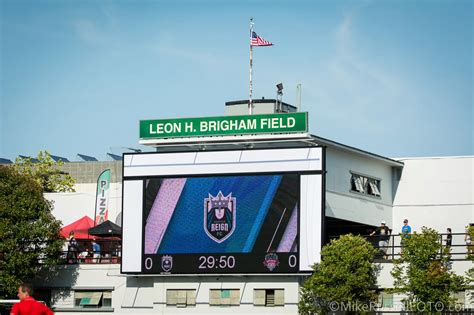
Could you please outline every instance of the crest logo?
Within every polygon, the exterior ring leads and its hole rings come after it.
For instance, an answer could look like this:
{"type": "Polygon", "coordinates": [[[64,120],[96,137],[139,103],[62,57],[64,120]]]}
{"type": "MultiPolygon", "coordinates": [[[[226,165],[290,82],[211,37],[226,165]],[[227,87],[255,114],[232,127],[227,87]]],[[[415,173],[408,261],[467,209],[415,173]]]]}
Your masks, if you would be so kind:
{"type": "Polygon", "coordinates": [[[168,255],[164,255],[166,256],[162,256],[161,261],[161,266],[163,270],[163,271],[168,272],[172,269],[173,265],[173,257],[168,255]]]}
{"type": "Polygon", "coordinates": [[[263,261],[264,266],[268,268],[270,270],[268,271],[273,271],[279,264],[279,260],[277,254],[275,253],[269,253],[265,255],[264,262],[263,261]]]}
{"type": "Polygon", "coordinates": [[[232,193],[226,196],[225,197],[220,190],[216,196],[209,195],[209,197],[204,199],[204,229],[207,235],[214,241],[218,243],[221,243],[231,236],[235,230],[236,222],[236,198],[232,197],[232,193]]]}

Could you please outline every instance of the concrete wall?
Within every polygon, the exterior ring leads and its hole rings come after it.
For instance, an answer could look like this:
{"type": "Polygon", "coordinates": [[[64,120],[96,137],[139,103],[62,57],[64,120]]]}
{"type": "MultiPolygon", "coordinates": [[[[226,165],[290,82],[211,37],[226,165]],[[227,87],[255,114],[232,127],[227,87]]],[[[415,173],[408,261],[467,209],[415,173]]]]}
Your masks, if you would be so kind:
{"type": "Polygon", "coordinates": [[[70,174],[76,181],[74,188],[76,192],[68,193],[45,193],[45,198],[53,202],[53,215],[58,219],[62,221],[63,225],[67,225],[85,216],[88,216],[93,219],[95,211],[97,180],[100,174],[107,169],[111,169],[111,181],[109,195],[109,220],[117,224],[121,225],[121,209],[122,187],[122,161],[97,161],[93,162],[74,162],[66,163],[62,166],[62,170],[70,174]]]}
{"type": "Polygon", "coordinates": [[[447,226],[451,228],[453,233],[463,233],[467,224],[474,223],[474,188],[473,184],[474,172],[474,157],[451,157],[398,159],[405,164],[394,201],[394,210],[393,219],[401,229],[403,219],[407,218],[414,231],[420,231],[422,226],[430,227],[445,234],[447,226]]]}
{"type": "Polygon", "coordinates": [[[392,202],[393,198],[392,187],[392,167],[387,163],[363,155],[341,150],[336,148],[328,147],[326,153],[326,216],[377,226],[379,226],[381,220],[385,220],[388,226],[392,227],[392,202]],[[351,172],[381,180],[381,197],[377,197],[363,194],[351,191],[351,172]]]}
{"type": "MultiPolygon", "coordinates": [[[[296,314],[299,295],[299,285],[304,279],[296,276],[193,276],[141,277],[120,275],[120,265],[71,265],[60,267],[54,281],[45,280],[39,285],[53,288],[55,314],[62,314],[81,311],[74,307],[74,290],[112,290],[112,309],[105,309],[118,314],[215,314],[225,312],[231,312],[237,314],[296,314]],[[269,307],[254,306],[253,293],[255,289],[284,289],[285,299],[285,305],[281,307],[269,307]],[[240,289],[240,305],[222,307],[209,305],[210,289],[240,289]],[[196,290],[196,305],[183,308],[166,305],[166,293],[168,289],[191,289],[196,290]]],[[[393,279],[390,274],[393,267],[392,263],[381,263],[378,279],[378,287],[383,288],[393,288],[393,279]]],[[[453,268],[457,274],[462,275],[472,266],[472,261],[454,261],[453,268]]],[[[394,295],[394,307],[385,311],[403,310],[402,301],[403,295],[394,295]]],[[[467,298],[465,307],[474,306],[467,298]]],[[[86,314],[92,314],[89,309],[86,314]]]]}
{"type": "MultiPolygon", "coordinates": [[[[393,264],[388,262],[386,263],[382,263],[378,264],[380,267],[380,271],[378,275],[377,283],[380,288],[393,288],[393,278],[390,273],[393,268],[393,264]]],[[[473,267],[473,261],[464,260],[462,261],[453,261],[452,265],[452,269],[456,274],[460,275],[465,276],[468,270],[473,267]]]]}
{"type": "MultiPolygon", "coordinates": [[[[97,183],[81,183],[74,186],[76,191],[71,193],[45,193],[45,198],[53,202],[53,215],[58,219],[62,221],[63,225],[67,225],[81,218],[86,215],[93,219],[95,211],[96,195],[97,183]]],[[[109,212],[108,216],[109,220],[117,224],[121,225],[121,210],[122,184],[113,182],[110,184],[109,197],[109,212]]]]}
{"type": "Polygon", "coordinates": [[[77,183],[96,183],[98,177],[104,170],[109,169],[111,170],[111,182],[121,182],[122,176],[122,161],[97,161],[93,162],[72,162],[64,164],[61,169],[65,172],[69,173],[73,177],[75,178],[77,183]]]}
{"type": "Polygon", "coordinates": [[[213,314],[225,312],[230,312],[238,314],[261,313],[290,314],[297,314],[297,308],[300,277],[293,276],[270,276],[266,277],[250,276],[216,276],[198,277],[194,276],[184,277],[175,276],[169,277],[138,277],[121,275],[119,265],[78,265],[74,266],[66,266],[58,270],[59,273],[53,282],[45,280],[41,285],[56,288],[54,304],[56,315],[75,311],[73,298],[75,289],[101,290],[105,289],[112,290],[112,307],[115,314],[206,314],[213,314]],[[253,305],[253,297],[254,289],[284,289],[285,297],[285,306],[278,306],[270,308],[264,307],[257,307],[253,305]],[[196,289],[196,306],[181,308],[166,305],[166,289],[196,289]],[[223,307],[209,305],[209,296],[210,289],[240,289],[240,305],[223,307]]]}
{"type": "MultiPolygon", "coordinates": [[[[405,165],[399,181],[397,172],[390,164],[368,156],[330,147],[327,149],[326,202],[326,215],[337,218],[378,226],[381,220],[385,220],[396,234],[401,229],[403,218],[408,218],[413,229],[417,232],[423,226],[430,226],[443,233],[448,225],[455,232],[463,232],[466,224],[474,221],[473,184],[474,157],[461,157],[400,159],[405,165]],[[381,198],[351,192],[350,181],[351,171],[363,175],[381,180],[381,198]]],[[[177,276],[161,277],[139,277],[120,275],[120,265],[81,265],[60,267],[60,274],[52,282],[44,281],[41,285],[58,288],[63,294],[55,303],[59,308],[56,315],[72,311],[73,301],[70,288],[113,288],[112,300],[114,313],[133,314],[150,314],[154,313],[173,314],[189,313],[200,314],[220,313],[224,311],[243,314],[254,313],[297,313],[297,306],[299,287],[302,279],[295,276],[256,276],[234,277],[230,276],[188,277],[177,276]],[[253,291],[257,288],[283,288],[285,292],[285,306],[269,308],[253,306],[253,291]],[[229,289],[236,288],[240,289],[241,302],[240,306],[222,308],[209,305],[209,289],[229,289]],[[166,289],[197,289],[196,306],[184,308],[166,306],[166,289]]],[[[76,184],[77,193],[46,194],[47,198],[55,201],[54,215],[67,224],[84,215],[93,216],[95,203],[95,191],[96,187],[95,182],[76,184]]],[[[112,220],[121,212],[121,183],[112,183],[110,194],[110,215],[112,220]]],[[[390,274],[392,267],[391,263],[383,263],[378,278],[378,283],[381,288],[392,288],[393,280],[390,274]]],[[[472,261],[453,261],[453,270],[458,274],[462,274],[473,265],[472,261]]],[[[394,296],[394,304],[400,309],[402,296],[394,296]]],[[[456,236],[452,243],[457,243],[456,236]]]]}

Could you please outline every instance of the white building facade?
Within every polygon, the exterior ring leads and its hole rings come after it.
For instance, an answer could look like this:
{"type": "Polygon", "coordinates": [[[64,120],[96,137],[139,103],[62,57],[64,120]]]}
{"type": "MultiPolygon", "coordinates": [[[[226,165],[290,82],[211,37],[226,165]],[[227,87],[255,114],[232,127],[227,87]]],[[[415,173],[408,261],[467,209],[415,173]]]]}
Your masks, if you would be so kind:
{"type": "MultiPolygon", "coordinates": [[[[330,223],[334,232],[342,221],[360,224],[363,228],[379,226],[380,221],[386,221],[396,235],[401,228],[403,219],[407,218],[414,231],[420,231],[422,226],[432,227],[442,234],[450,226],[455,233],[462,233],[466,225],[473,222],[474,211],[472,177],[474,157],[417,158],[392,160],[334,143],[326,139],[316,138],[319,143],[326,146],[326,222],[330,223]],[[353,182],[358,176],[377,183],[379,192],[358,191],[353,182]]],[[[230,311],[243,314],[269,312],[265,305],[274,305],[271,313],[297,314],[298,292],[304,277],[296,276],[217,275],[213,276],[137,276],[120,274],[120,264],[80,264],[62,266],[59,271],[61,275],[39,285],[44,288],[50,288],[57,314],[72,312],[104,312],[146,314],[162,313],[169,314],[187,313],[206,314],[230,311]],[[82,295],[96,293],[102,301],[99,308],[79,306],[82,295]]],[[[96,183],[77,183],[75,193],[61,193],[47,194],[47,198],[55,201],[54,214],[65,223],[83,215],[91,215],[95,205],[96,183]]],[[[111,202],[109,218],[121,225],[121,205],[118,201],[121,193],[121,182],[117,181],[111,185],[111,202]]],[[[394,284],[390,274],[392,266],[391,261],[379,262],[382,268],[378,281],[380,288],[391,288],[394,284]]],[[[452,268],[459,274],[463,274],[474,265],[471,260],[455,260],[452,268]]],[[[392,307],[383,310],[401,310],[401,296],[390,296],[392,307]]],[[[463,236],[454,234],[453,243],[463,244],[463,236]]],[[[472,307],[467,292],[464,298],[465,307],[472,307]]],[[[454,247],[453,251],[465,252],[464,248],[454,247]]]]}
{"type": "MultiPolygon", "coordinates": [[[[309,136],[292,142],[270,143],[252,142],[228,144],[207,142],[205,146],[198,143],[170,149],[192,152],[203,150],[209,151],[240,147],[250,150],[263,146],[267,148],[282,146],[301,147],[321,146],[325,148],[324,201],[323,242],[342,234],[349,233],[367,235],[384,220],[392,230],[392,234],[400,233],[404,219],[408,219],[413,231],[420,231],[423,226],[431,227],[443,234],[449,226],[454,233],[453,244],[463,244],[464,240],[460,233],[464,233],[466,225],[474,223],[474,197],[473,183],[474,157],[408,158],[391,159],[315,136],[309,136]]],[[[145,275],[122,274],[120,264],[75,264],[60,266],[57,275],[36,285],[50,291],[56,314],[75,312],[92,313],[112,312],[119,314],[210,314],[228,312],[244,314],[254,313],[297,314],[298,308],[299,288],[307,276],[301,275],[145,275]]],[[[105,169],[111,169],[113,174],[110,192],[109,219],[122,226],[122,166],[120,160],[106,165],[101,162],[74,162],[66,165],[66,171],[76,177],[83,175],[75,187],[76,193],[50,193],[45,196],[54,202],[54,215],[66,225],[86,215],[93,217],[96,197],[96,177],[105,169]]],[[[381,268],[378,283],[381,290],[393,288],[393,280],[390,274],[392,263],[392,259],[379,261],[381,268]]],[[[385,294],[383,298],[381,311],[402,311],[401,296],[385,294]]],[[[473,266],[473,262],[460,254],[453,263],[454,272],[462,275],[473,266]]],[[[246,109],[246,101],[227,103],[229,113],[238,114],[246,109]]],[[[469,292],[464,292],[458,297],[465,308],[473,307],[469,292]]],[[[390,255],[394,259],[398,251],[399,240],[395,238],[391,245],[390,255]]],[[[453,246],[453,251],[465,253],[465,248],[453,246]]],[[[296,110],[290,105],[284,104],[287,111],[296,110]]]]}

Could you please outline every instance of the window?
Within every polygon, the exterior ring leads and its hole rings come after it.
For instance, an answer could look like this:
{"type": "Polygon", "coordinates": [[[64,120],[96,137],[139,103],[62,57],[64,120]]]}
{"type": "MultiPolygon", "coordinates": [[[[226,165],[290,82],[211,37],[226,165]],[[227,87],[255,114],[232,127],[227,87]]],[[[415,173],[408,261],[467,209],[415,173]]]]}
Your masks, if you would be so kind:
{"type": "Polygon", "coordinates": [[[211,306],[232,306],[239,305],[240,303],[240,290],[238,289],[211,289],[210,292],[210,300],[209,302],[211,306]]]}
{"type": "Polygon", "coordinates": [[[382,292],[379,293],[379,305],[383,308],[393,308],[393,294],[382,291],[382,292]]]}
{"type": "Polygon", "coordinates": [[[356,174],[351,173],[351,191],[369,195],[379,197],[381,196],[380,190],[380,186],[381,182],[380,180],[356,174]]]}
{"type": "Polygon", "coordinates": [[[77,291],[77,289],[74,293],[74,306],[81,308],[112,308],[112,291],[77,291]]]}
{"type": "Polygon", "coordinates": [[[284,306],[284,289],[255,289],[254,292],[254,305],[257,306],[265,306],[269,307],[274,306],[284,306]]]}
{"type": "Polygon", "coordinates": [[[380,181],[375,180],[373,179],[369,179],[368,182],[369,186],[368,187],[368,194],[370,194],[376,196],[380,196],[380,191],[379,189],[380,181]]]}
{"type": "Polygon", "coordinates": [[[365,178],[364,178],[360,176],[353,176],[354,178],[354,186],[353,190],[363,193],[364,193],[365,189],[365,182],[366,184],[365,178]]]}
{"type": "Polygon", "coordinates": [[[168,289],[167,291],[166,300],[166,304],[169,306],[185,307],[190,306],[195,306],[196,304],[196,290],[190,289],[168,289]]]}

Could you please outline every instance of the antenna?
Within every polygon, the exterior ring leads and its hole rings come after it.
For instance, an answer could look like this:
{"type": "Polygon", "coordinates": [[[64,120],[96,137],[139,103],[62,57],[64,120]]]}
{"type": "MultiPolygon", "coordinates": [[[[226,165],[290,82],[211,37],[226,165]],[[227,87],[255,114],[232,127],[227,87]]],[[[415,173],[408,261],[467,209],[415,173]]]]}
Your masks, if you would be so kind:
{"type": "Polygon", "coordinates": [[[277,97],[276,102],[277,108],[277,112],[282,112],[282,105],[283,85],[284,84],[280,83],[276,85],[277,89],[277,97]],[[279,102],[279,106],[278,104],[279,102]]]}
{"type": "Polygon", "coordinates": [[[297,88],[296,101],[297,112],[300,112],[301,110],[301,96],[302,88],[302,84],[297,84],[297,88]]]}

